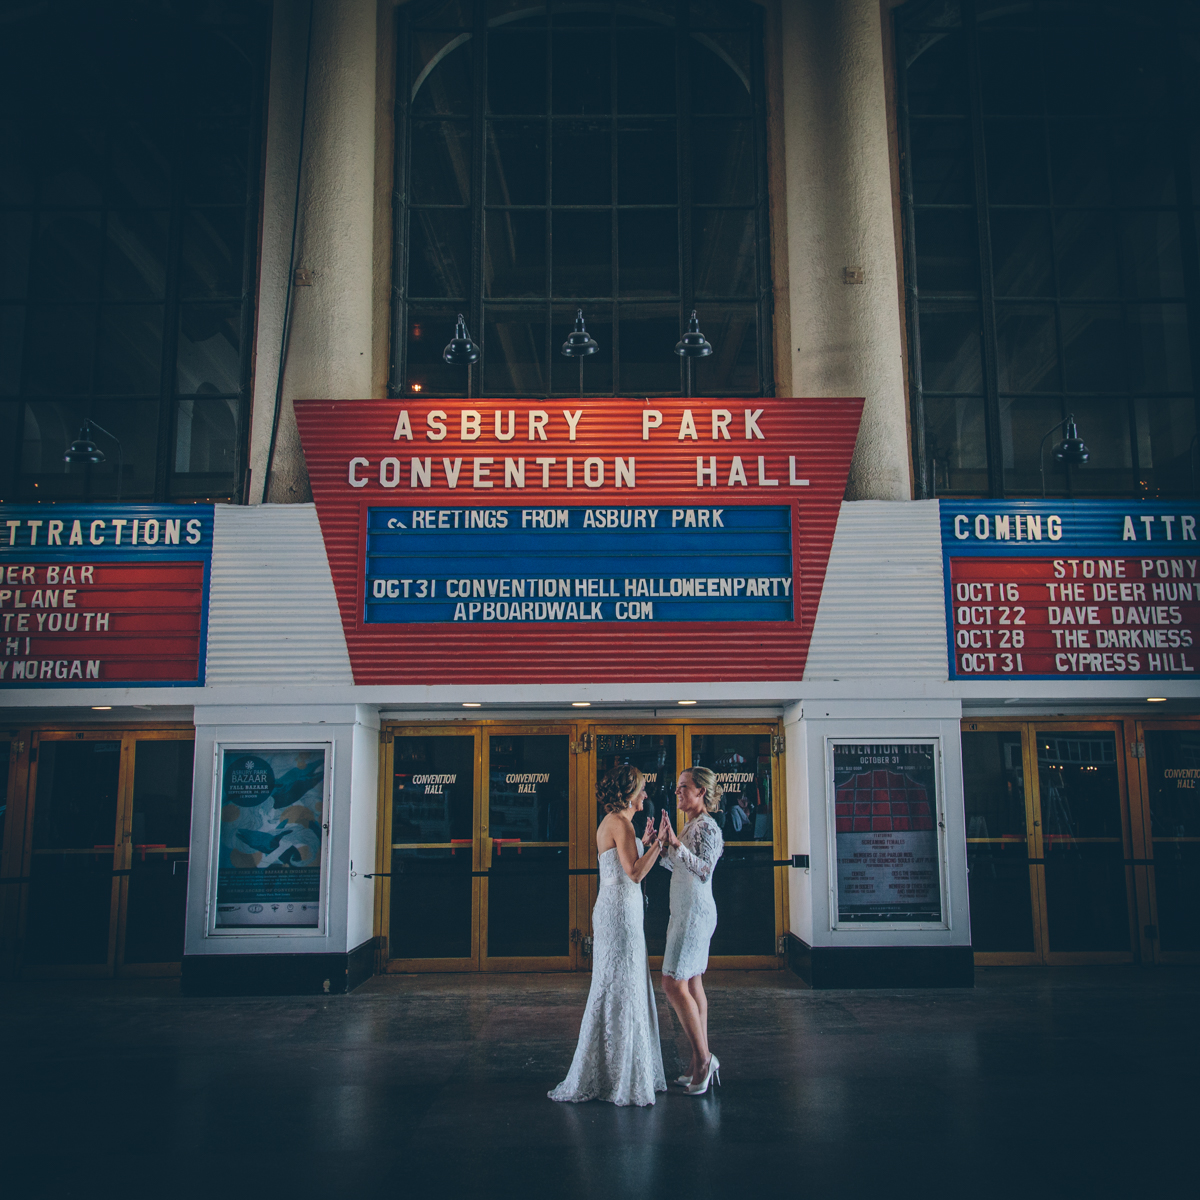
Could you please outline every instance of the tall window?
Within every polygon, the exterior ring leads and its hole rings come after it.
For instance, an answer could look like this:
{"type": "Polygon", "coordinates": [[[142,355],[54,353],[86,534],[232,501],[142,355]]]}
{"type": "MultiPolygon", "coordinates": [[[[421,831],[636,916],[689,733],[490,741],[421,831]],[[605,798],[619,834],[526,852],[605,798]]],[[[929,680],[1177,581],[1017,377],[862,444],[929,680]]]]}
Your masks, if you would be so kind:
{"type": "Polygon", "coordinates": [[[769,394],[772,384],[761,10],[739,0],[653,0],[643,3],[499,0],[442,0],[403,8],[399,77],[393,394],[466,395],[466,369],[441,362],[460,310],[484,354],[472,384],[477,395],[574,395],[579,387],[579,365],[558,352],[580,307],[601,350],[584,362],[583,387],[588,394],[679,394],[682,362],[672,350],[693,307],[715,353],[698,361],[694,390],[702,394],[769,394]]]}
{"type": "Polygon", "coordinates": [[[1200,276],[1197,255],[1197,205],[1200,201],[1200,22],[1196,7],[1171,0],[1100,4],[1056,0],[1003,4],[982,0],[920,0],[898,9],[897,30],[914,448],[921,494],[1041,495],[1039,446],[1051,425],[1073,413],[1092,456],[1086,466],[1068,469],[1054,463],[1051,450],[1061,433],[1046,442],[1046,485],[1051,495],[1174,496],[1195,494],[1200,467],[1195,382],[1200,375],[1200,276]]]}
{"type": "Polygon", "coordinates": [[[258,141],[268,8],[256,3],[131,0],[121,4],[50,3],[15,7],[0,31],[0,499],[114,501],[236,498],[244,468],[257,228],[258,141]],[[90,436],[106,459],[98,465],[68,465],[62,456],[89,418],[90,436]]]}

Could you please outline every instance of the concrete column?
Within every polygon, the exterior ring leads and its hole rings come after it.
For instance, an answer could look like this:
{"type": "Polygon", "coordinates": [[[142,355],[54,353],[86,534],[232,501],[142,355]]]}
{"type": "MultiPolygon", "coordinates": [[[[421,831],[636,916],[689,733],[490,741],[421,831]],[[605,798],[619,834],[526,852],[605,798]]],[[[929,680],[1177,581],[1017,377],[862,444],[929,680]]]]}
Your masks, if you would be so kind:
{"type": "Polygon", "coordinates": [[[269,492],[264,477],[274,409],[290,249],[308,31],[306,5],[276,5],[267,135],[266,190],[252,447],[253,497],[291,503],[311,499],[291,401],[301,397],[349,399],[371,396],[375,152],[377,3],[373,0],[318,0],[314,3],[295,266],[311,273],[312,285],[293,288],[291,326],[278,433],[269,492]]]}
{"type": "Polygon", "coordinates": [[[847,487],[847,499],[903,500],[911,498],[911,470],[904,383],[880,3],[876,0],[782,0],[784,117],[793,393],[798,396],[863,396],[867,401],[847,487]],[[862,268],[865,283],[845,283],[845,268],[862,268]]]}

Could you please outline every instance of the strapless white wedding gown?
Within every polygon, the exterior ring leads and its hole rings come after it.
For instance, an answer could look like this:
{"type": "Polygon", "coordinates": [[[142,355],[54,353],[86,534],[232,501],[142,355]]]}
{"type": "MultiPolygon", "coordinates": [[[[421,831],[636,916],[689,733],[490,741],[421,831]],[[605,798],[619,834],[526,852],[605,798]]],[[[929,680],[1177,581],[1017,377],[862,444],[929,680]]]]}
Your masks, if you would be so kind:
{"type": "MultiPolygon", "coordinates": [[[[625,874],[615,847],[599,855],[600,888],[593,914],[592,980],[575,1053],[567,1078],[548,1094],[551,1100],[577,1102],[599,1099],[622,1105],[654,1105],[656,1092],[666,1092],[655,997],[647,957],[643,924],[644,906],[640,887],[625,874]]],[[[644,850],[638,841],[639,857],[644,850]]]]}

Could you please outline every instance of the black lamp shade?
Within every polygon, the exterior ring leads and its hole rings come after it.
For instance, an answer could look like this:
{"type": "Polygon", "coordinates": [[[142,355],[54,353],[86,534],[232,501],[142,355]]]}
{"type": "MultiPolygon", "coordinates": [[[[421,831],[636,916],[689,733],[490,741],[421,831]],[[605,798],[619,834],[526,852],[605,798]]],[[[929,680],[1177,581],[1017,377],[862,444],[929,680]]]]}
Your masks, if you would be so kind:
{"type": "Polygon", "coordinates": [[[90,424],[86,421],[81,428],[77,439],[72,442],[64,454],[64,461],[70,464],[79,464],[84,463],[99,464],[105,462],[105,456],[96,444],[90,438],[90,424]]]}
{"type": "Polygon", "coordinates": [[[688,325],[687,331],[676,345],[674,352],[681,357],[694,358],[709,356],[713,353],[713,348],[700,331],[697,313],[693,309],[688,325]]]}
{"type": "Polygon", "coordinates": [[[1063,441],[1054,447],[1052,455],[1055,460],[1069,465],[1079,466],[1085,464],[1090,457],[1090,453],[1084,442],[1079,436],[1076,423],[1073,414],[1068,419],[1065,431],[1066,435],[1063,441]]]}
{"type": "Polygon", "coordinates": [[[455,334],[443,351],[443,359],[447,364],[459,366],[469,366],[479,361],[481,350],[471,339],[466,328],[463,315],[458,313],[455,334]]]}
{"type": "Polygon", "coordinates": [[[596,353],[599,349],[598,343],[586,332],[582,310],[578,310],[573,331],[562,345],[561,350],[562,355],[568,357],[584,357],[596,353]]]}

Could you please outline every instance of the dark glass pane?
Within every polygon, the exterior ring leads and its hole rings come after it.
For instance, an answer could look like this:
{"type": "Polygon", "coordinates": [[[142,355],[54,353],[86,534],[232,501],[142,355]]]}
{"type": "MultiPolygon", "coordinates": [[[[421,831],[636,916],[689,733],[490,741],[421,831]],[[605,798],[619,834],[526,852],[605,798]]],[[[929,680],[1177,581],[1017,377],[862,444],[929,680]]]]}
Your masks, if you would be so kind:
{"type": "Polygon", "coordinates": [[[1001,392],[1023,392],[1055,390],[1059,387],[1059,367],[1053,308],[1031,305],[1005,305],[998,307],[996,316],[997,336],[998,384],[1001,392]]]}
{"type": "Polygon", "coordinates": [[[26,389],[33,394],[62,393],[86,393],[90,391],[96,332],[96,308],[91,305],[30,306],[27,315],[26,357],[26,389]]]}
{"type": "Polygon", "coordinates": [[[118,461],[113,443],[102,435],[97,435],[97,442],[106,456],[106,462],[93,466],[66,465],[62,456],[69,445],[79,434],[83,420],[89,413],[88,401],[34,401],[24,405],[23,435],[20,453],[18,490],[23,499],[83,499],[89,477],[97,481],[103,477],[115,487],[118,461]]]}
{"type": "Polygon", "coordinates": [[[131,828],[133,849],[127,906],[124,957],[126,963],[179,961],[183,954],[192,791],[193,740],[138,740],[135,745],[133,806],[131,828]]]}
{"type": "Polygon", "coordinates": [[[33,251],[31,274],[31,292],[34,297],[45,300],[84,300],[95,296],[99,287],[101,250],[100,217],[96,212],[62,212],[45,214],[41,217],[33,251]]]}
{"type": "Polygon", "coordinates": [[[1175,212],[1125,212],[1120,219],[1122,234],[1122,279],[1127,293],[1146,298],[1181,298],[1184,294],[1183,266],[1181,260],[1178,217],[1175,212]]]}
{"type": "Polygon", "coordinates": [[[552,286],[554,297],[612,296],[612,224],[611,209],[599,212],[554,212],[552,220],[553,253],[552,286]]]}
{"type": "Polygon", "coordinates": [[[1143,397],[1134,401],[1137,422],[1139,466],[1150,495],[1195,495],[1198,464],[1194,460],[1194,439],[1196,432],[1196,408],[1193,396],[1171,398],[1143,397]]]}
{"type": "Polygon", "coordinates": [[[104,144],[103,120],[98,109],[91,104],[81,103],[70,115],[63,113],[47,114],[34,135],[41,177],[40,197],[43,204],[56,206],[77,207],[97,205],[101,202],[103,171],[101,158],[104,144]]]}
{"type": "Polygon", "coordinates": [[[692,736],[692,765],[706,767],[714,771],[723,790],[720,806],[713,818],[721,829],[727,847],[736,842],[772,842],[774,835],[774,797],[772,791],[772,760],[770,738],[754,733],[692,736]]]}
{"type": "MultiPolygon", "coordinates": [[[[746,5],[732,0],[689,0],[689,18],[692,29],[744,29],[749,23],[751,9],[746,5]]],[[[664,5],[664,11],[673,12],[674,10],[664,5]]]]}
{"type": "MultiPolygon", "coordinates": [[[[3,852],[4,832],[6,811],[8,806],[8,778],[14,743],[7,737],[0,741],[0,856],[3,852]]],[[[4,427],[5,414],[0,413],[0,428],[4,427]]]]}
{"type": "Polygon", "coordinates": [[[989,199],[992,204],[1039,204],[1048,202],[1048,189],[1046,175],[1046,152],[1043,123],[1039,121],[994,119],[987,122],[985,132],[989,199]]]}
{"type": "Polygon", "coordinates": [[[1132,307],[1127,311],[1132,327],[1132,344],[1131,385],[1134,391],[1146,393],[1163,392],[1189,392],[1192,387],[1192,367],[1188,342],[1187,311],[1184,305],[1141,305],[1132,307]]]}
{"type": "Polygon", "coordinates": [[[486,199],[489,204],[506,205],[543,205],[547,202],[546,187],[546,126],[544,120],[536,122],[489,122],[487,129],[486,199]]]}
{"type": "Polygon", "coordinates": [[[963,732],[962,737],[963,770],[972,948],[977,952],[1031,952],[1035,949],[1026,830],[1025,787],[1020,732],[963,732]]]}
{"type": "Polygon", "coordinates": [[[195,204],[245,204],[247,196],[248,135],[244,125],[201,124],[187,132],[183,168],[186,201],[195,204]]]}
{"type": "Polygon", "coordinates": [[[681,388],[681,360],[672,352],[681,335],[677,306],[643,306],[625,305],[620,309],[620,347],[619,388],[620,394],[635,395],[651,392],[679,392],[681,388]]]}
{"type": "Polygon", "coordinates": [[[1064,306],[1060,311],[1066,389],[1070,391],[1118,391],[1126,388],[1125,348],[1126,334],[1119,309],[1113,306],[1064,306]]]}
{"type": "Polygon", "coordinates": [[[610,81],[610,46],[607,36],[595,33],[556,32],[553,36],[553,64],[552,111],[559,115],[586,115],[610,112],[612,107],[610,81]]]}
{"type": "Polygon", "coordinates": [[[914,114],[946,114],[965,115],[968,111],[966,80],[966,53],[961,33],[936,31],[915,31],[905,34],[903,43],[907,66],[907,96],[910,112],[914,114]]]}
{"type": "MultiPolygon", "coordinates": [[[[1041,460],[1039,454],[1043,436],[1051,427],[1066,416],[1058,397],[1019,397],[1001,396],[999,400],[1000,436],[1004,467],[1004,484],[1009,493],[1023,495],[1041,495],[1041,460]]],[[[1063,435],[1057,430],[1054,436],[1046,440],[1044,459],[1048,494],[1063,494],[1066,490],[1066,477],[1063,468],[1053,463],[1051,448],[1063,435]]]]}
{"type": "Polygon", "coordinates": [[[1058,266],[1060,297],[1079,299],[1113,297],[1119,294],[1119,279],[1117,243],[1112,212],[1076,210],[1056,213],[1055,218],[1055,236],[1058,266]]]}
{"type": "Polygon", "coordinates": [[[445,347],[454,333],[456,312],[451,308],[431,309],[413,307],[408,311],[406,345],[406,388],[411,395],[429,392],[440,394],[450,393],[466,395],[467,386],[467,368],[445,363],[442,356],[445,347]]]}
{"type": "Polygon", "coordinates": [[[757,320],[757,309],[750,305],[724,305],[702,304],[697,306],[701,328],[715,349],[712,355],[695,361],[694,380],[697,393],[723,395],[740,392],[755,392],[759,390],[757,320]]]}
{"type": "Polygon", "coordinates": [[[104,394],[144,395],[160,392],[163,321],[163,308],[159,305],[106,305],[101,307],[95,387],[96,393],[104,394]]]}
{"type": "MultiPolygon", "coordinates": [[[[125,500],[149,498],[154,493],[160,407],[157,400],[122,401],[98,400],[91,405],[90,415],[121,442],[121,455],[117,454],[115,443],[102,435],[94,438],[107,457],[107,465],[100,467],[92,467],[88,493],[89,499],[114,499],[118,496],[117,467],[119,462],[121,474],[120,497],[125,500]]],[[[71,472],[81,472],[81,467],[71,466],[71,472]]]]}
{"type": "Polygon", "coordinates": [[[499,114],[529,114],[544,113],[546,106],[546,52],[545,35],[539,31],[529,32],[506,29],[491,29],[488,35],[488,102],[490,111],[499,114]]]}
{"type": "Polygon", "coordinates": [[[472,849],[469,845],[447,849],[391,850],[390,920],[388,939],[388,955],[394,959],[470,958],[472,951],[472,849]]]}
{"type": "Polygon", "coordinates": [[[1048,211],[991,209],[990,220],[995,296],[1048,296],[1054,293],[1053,263],[1050,215],[1048,211]]]}
{"type": "Polygon", "coordinates": [[[474,91],[471,35],[467,33],[452,34],[432,33],[414,35],[412,78],[410,88],[411,110],[414,115],[439,114],[470,114],[474,91]]]}
{"type": "Polygon", "coordinates": [[[1200,923],[1196,918],[1196,897],[1200,887],[1200,810],[1200,729],[1145,730],[1148,796],[1153,844],[1154,874],[1160,949],[1171,952],[1200,950],[1200,923]]]}
{"type": "Polygon", "coordinates": [[[979,288],[979,258],[977,225],[974,209],[918,209],[915,214],[916,234],[915,238],[918,286],[922,295],[977,297],[979,288]]]}
{"type": "Polygon", "coordinates": [[[33,191],[32,155],[28,134],[23,123],[12,119],[0,119],[0,204],[25,204],[33,202],[33,191]]]}
{"type": "Polygon", "coordinates": [[[913,120],[910,124],[910,150],[914,200],[918,204],[954,204],[973,203],[974,187],[969,138],[969,126],[965,120],[953,119],[913,120]]]}
{"type": "Polygon", "coordinates": [[[485,313],[484,392],[500,394],[508,393],[545,394],[548,390],[548,376],[546,360],[546,318],[543,310],[507,312],[493,309],[485,313]]]}
{"type": "Polygon", "coordinates": [[[409,181],[409,194],[412,204],[465,204],[470,202],[472,168],[471,157],[471,130],[467,122],[413,122],[410,131],[411,151],[409,181]]]}
{"type": "Polygon", "coordinates": [[[203,117],[246,118],[253,102],[253,78],[249,58],[250,40],[245,33],[228,28],[208,28],[197,22],[182,42],[185,59],[183,83],[189,110],[203,117]]]}
{"type": "Polygon", "coordinates": [[[466,843],[468,860],[473,836],[475,739],[473,735],[458,736],[398,736],[394,743],[392,793],[392,848],[411,843],[466,843]]]}
{"type": "Polygon", "coordinates": [[[485,218],[484,273],[485,297],[544,296],[547,288],[546,267],[546,213],[542,212],[490,210],[485,218]]]}
{"type": "Polygon", "coordinates": [[[555,121],[553,129],[553,204],[609,204],[612,200],[612,185],[611,126],[607,123],[555,121]]]}
{"type": "Polygon", "coordinates": [[[22,305],[0,305],[0,396],[13,396],[20,393],[26,309],[22,305]]]}
{"type": "Polygon", "coordinates": [[[1112,732],[1059,730],[1037,733],[1037,746],[1050,951],[1128,951],[1131,947],[1121,822],[1120,783],[1117,769],[1115,738],[1112,732]]]}
{"type": "Polygon", "coordinates": [[[642,204],[675,203],[677,196],[676,139],[674,122],[651,122],[635,126],[623,125],[617,133],[618,165],[618,202],[622,204],[642,204]]]}
{"type": "Polygon", "coordinates": [[[1000,114],[1033,114],[1041,111],[1041,84],[1038,40],[1020,31],[981,31],[978,40],[981,91],[984,112],[1000,114]]]}
{"type": "Polygon", "coordinates": [[[26,965],[65,963],[100,964],[107,962],[113,883],[113,858],[121,742],[113,741],[61,742],[43,741],[39,747],[32,857],[23,955],[26,965]],[[63,853],[72,850],[94,853],[63,853]]]}
{"type": "Polygon", "coordinates": [[[490,736],[488,794],[489,835],[492,840],[487,885],[487,952],[490,957],[562,956],[569,953],[570,752],[568,735],[490,736]],[[542,843],[516,852],[515,843],[542,843]],[[521,775],[534,782],[522,782],[521,775]]]}
{"type": "Polygon", "coordinates": [[[32,225],[31,214],[23,212],[7,212],[0,215],[0,300],[19,300],[25,297],[28,283],[32,225]]]}
{"type": "Polygon", "coordinates": [[[679,282],[677,217],[674,210],[626,210],[619,213],[618,222],[619,289],[623,296],[668,296],[678,294],[679,282]]]}
{"type": "Polygon", "coordinates": [[[585,0],[585,2],[566,5],[560,4],[554,8],[552,15],[553,25],[557,28],[607,28],[612,22],[611,6],[608,2],[601,3],[594,0],[585,0]]]}
{"type": "MultiPolygon", "coordinates": [[[[595,353],[583,359],[583,392],[588,393],[613,393],[613,330],[611,306],[606,305],[601,308],[585,309],[586,328],[599,347],[595,353]]],[[[551,360],[552,388],[555,394],[578,395],[580,387],[579,359],[564,357],[559,350],[573,329],[576,309],[556,307],[551,330],[551,360]]]]}
{"type": "Polygon", "coordinates": [[[1172,56],[1162,33],[1157,30],[1126,29],[1121,30],[1119,53],[1113,55],[1110,72],[1105,78],[1115,111],[1136,116],[1154,116],[1168,110],[1172,56]]]}
{"type": "Polygon", "coordinates": [[[473,20],[473,5],[471,0],[444,0],[436,5],[422,6],[411,18],[412,26],[417,29],[444,29],[469,28],[473,20]]]}
{"type": "Polygon", "coordinates": [[[692,167],[692,198],[695,203],[748,204],[755,202],[756,185],[753,128],[751,122],[699,120],[692,121],[691,151],[692,167]]]}
{"type": "Polygon", "coordinates": [[[1111,96],[1111,83],[1115,57],[1109,32],[1082,16],[1066,29],[1047,31],[1041,37],[1045,62],[1047,66],[1044,77],[1047,111],[1059,114],[1102,114],[1108,110],[1111,96]]]}
{"type": "Polygon", "coordinates": [[[212,394],[235,393],[240,389],[240,340],[241,306],[238,302],[219,304],[190,304],[181,306],[178,348],[176,390],[183,394],[212,394]]]}
{"type": "Polygon", "coordinates": [[[1174,145],[1167,129],[1159,124],[1122,124],[1114,127],[1114,173],[1118,203],[1136,205],[1169,205],[1175,203],[1174,145]]]}
{"type": "MultiPolygon", "coordinates": [[[[1089,461],[1084,466],[1070,469],[1073,495],[1109,496],[1134,493],[1137,481],[1133,469],[1132,435],[1130,404],[1126,398],[1076,398],[1067,402],[1089,450],[1089,461]]],[[[1057,443],[1057,438],[1051,438],[1047,444],[1047,480],[1064,478],[1064,468],[1053,461],[1051,447],[1057,443]]]]}
{"type": "Polygon", "coordinates": [[[1055,204],[1060,205],[1079,205],[1108,204],[1111,200],[1110,169],[1110,134],[1107,126],[1098,122],[1070,121],[1051,121],[1048,127],[1051,170],[1055,204]]]}
{"type": "Polygon", "coordinates": [[[927,391],[982,393],[980,319],[976,305],[922,304],[920,314],[920,331],[923,387],[927,391]]]}
{"type": "Polygon", "coordinates": [[[773,850],[765,846],[741,846],[728,843],[713,876],[714,901],[725,915],[711,938],[710,951],[713,955],[769,955],[773,954],[775,927],[773,873],[771,869],[773,850]]]}
{"type": "Polygon", "coordinates": [[[692,111],[699,114],[716,113],[748,116],[751,112],[750,79],[744,64],[747,58],[744,38],[737,35],[727,35],[719,40],[704,34],[693,34],[688,44],[690,64],[692,111]]]}
{"type": "Polygon", "coordinates": [[[175,495],[195,484],[212,484],[215,488],[219,482],[232,483],[235,468],[238,433],[238,400],[234,398],[189,397],[176,400],[173,466],[175,478],[171,487],[175,495]],[[204,480],[185,480],[179,476],[205,476],[204,480]]]}
{"type": "Polygon", "coordinates": [[[617,61],[618,112],[626,113],[674,113],[676,108],[675,85],[675,41],[673,33],[656,31],[618,33],[615,38],[617,61]]]}
{"type": "MultiPolygon", "coordinates": [[[[18,447],[17,436],[17,423],[20,411],[17,402],[0,403],[0,498],[7,499],[11,498],[14,481],[14,471],[18,447]]],[[[7,775],[0,775],[0,803],[2,800],[7,781],[7,775]]],[[[3,830],[3,814],[0,812],[0,836],[3,830]]],[[[0,351],[2,351],[2,339],[0,339],[0,351]]]]}
{"type": "MultiPolygon", "coordinates": [[[[119,125],[110,131],[109,162],[109,204],[121,206],[164,206],[169,203],[169,194],[172,148],[171,131],[166,124],[139,123],[119,125]]],[[[202,149],[193,143],[185,157],[190,169],[197,164],[195,155],[202,149]]],[[[235,199],[244,200],[245,178],[243,166],[241,192],[235,199]]]]}
{"type": "Polygon", "coordinates": [[[179,275],[180,297],[202,299],[224,296],[241,296],[244,255],[244,211],[240,208],[189,209],[184,215],[179,275]]]}
{"type": "Polygon", "coordinates": [[[742,209],[706,209],[693,212],[693,283],[696,296],[754,296],[757,288],[755,224],[755,211],[742,209]]]}
{"type": "Polygon", "coordinates": [[[936,494],[965,493],[986,493],[988,489],[986,442],[983,402],[982,398],[925,396],[925,424],[926,452],[930,473],[930,481],[936,494]]]}
{"type": "Polygon", "coordinates": [[[106,299],[125,300],[153,300],[162,298],[165,290],[168,229],[168,215],[165,211],[143,210],[109,211],[106,226],[103,294],[106,299]]]}
{"type": "Polygon", "coordinates": [[[409,296],[450,297],[465,297],[470,294],[471,222],[469,210],[411,210],[409,219],[408,292],[409,296]]]}

